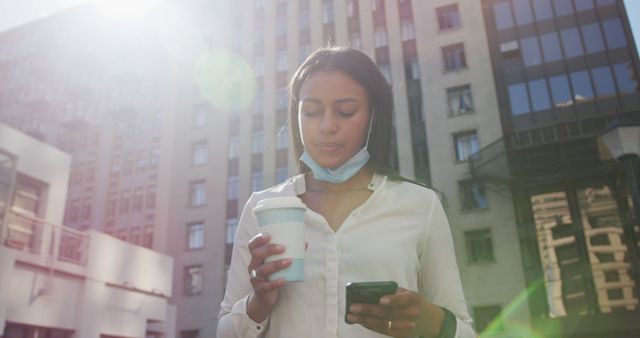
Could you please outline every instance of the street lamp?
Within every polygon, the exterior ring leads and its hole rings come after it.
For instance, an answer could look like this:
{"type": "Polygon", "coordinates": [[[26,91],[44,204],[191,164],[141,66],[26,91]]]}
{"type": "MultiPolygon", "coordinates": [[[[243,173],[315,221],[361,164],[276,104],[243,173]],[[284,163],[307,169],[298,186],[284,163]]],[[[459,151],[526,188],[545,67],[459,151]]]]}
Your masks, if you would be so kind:
{"type": "Polygon", "coordinates": [[[640,148],[640,119],[629,117],[619,117],[612,121],[600,136],[602,141],[613,158],[620,162],[623,167],[628,188],[631,195],[633,206],[633,217],[628,221],[624,225],[625,238],[627,238],[629,245],[630,262],[635,276],[636,297],[640,297],[640,268],[638,250],[638,241],[636,237],[635,224],[640,223],[640,195],[637,175],[639,168],[637,164],[639,160],[640,148]]]}

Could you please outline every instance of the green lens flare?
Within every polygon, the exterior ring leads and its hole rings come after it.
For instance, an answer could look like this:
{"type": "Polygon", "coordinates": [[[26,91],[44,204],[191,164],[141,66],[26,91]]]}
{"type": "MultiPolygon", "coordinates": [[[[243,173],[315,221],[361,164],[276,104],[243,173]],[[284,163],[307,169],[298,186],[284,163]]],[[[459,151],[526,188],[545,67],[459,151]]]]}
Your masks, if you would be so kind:
{"type": "Polygon", "coordinates": [[[224,49],[215,49],[204,53],[198,57],[195,63],[195,82],[201,94],[214,106],[221,110],[228,111],[242,110],[251,104],[255,95],[256,85],[255,75],[251,66],[239,55],[224,49]]]}

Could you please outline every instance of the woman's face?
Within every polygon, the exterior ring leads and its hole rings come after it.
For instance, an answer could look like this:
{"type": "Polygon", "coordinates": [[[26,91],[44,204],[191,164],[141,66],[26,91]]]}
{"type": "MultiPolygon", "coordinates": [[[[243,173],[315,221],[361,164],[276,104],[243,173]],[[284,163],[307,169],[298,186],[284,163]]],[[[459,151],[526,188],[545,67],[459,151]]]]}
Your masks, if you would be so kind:
{"type": "Polygon", "coordinates": [[[342,71],[318,71],[310,76],[301,87],[299,97],[298,121],[303,145],[311,157],[320,165],[326,168],[335,169],[342,165],[360,150],[364,146],[369,128],[369,98],[365,89],[342,71]]]}

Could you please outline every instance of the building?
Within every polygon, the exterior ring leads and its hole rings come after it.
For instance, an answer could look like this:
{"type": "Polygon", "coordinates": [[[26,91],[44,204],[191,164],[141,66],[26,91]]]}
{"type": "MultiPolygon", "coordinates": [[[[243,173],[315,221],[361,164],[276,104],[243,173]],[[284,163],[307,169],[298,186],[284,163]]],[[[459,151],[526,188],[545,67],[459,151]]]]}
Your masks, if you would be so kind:
{"type": "Polygon", "coordinates": [[[40,337],[44,336],[67,337],[173,337],[175,322],[175,308],[170,306],[172,258],[122,241],[94,230],[80,231],[62,225],[71,161],[71,156],[0,123],[0,240],[0,281],[3,286],[0,292],[0,337],[40,337]]]}

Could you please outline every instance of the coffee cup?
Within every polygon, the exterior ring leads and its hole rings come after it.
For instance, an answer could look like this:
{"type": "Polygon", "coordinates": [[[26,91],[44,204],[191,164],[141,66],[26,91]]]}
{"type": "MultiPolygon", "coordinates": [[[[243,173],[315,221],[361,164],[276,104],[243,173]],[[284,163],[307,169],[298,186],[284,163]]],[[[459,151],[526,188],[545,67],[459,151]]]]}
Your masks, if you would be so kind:
{"type": "Polygon", "coordinates": [[[275,280],[282,278],[289,282],[304,281],[305,228],[304,217],[306,209],[305,205],[298,197],[277,197],[264,199],[259,201],[253,211],[257,219],[261,232],[270,234],[271,238],[270,243],[285,246],[285,253],[270,256],[265,259],[266,263],[285,258],[291,259],[292,264],[287,268],[272,274],[268,277],[268,280],[275,280]]]}

